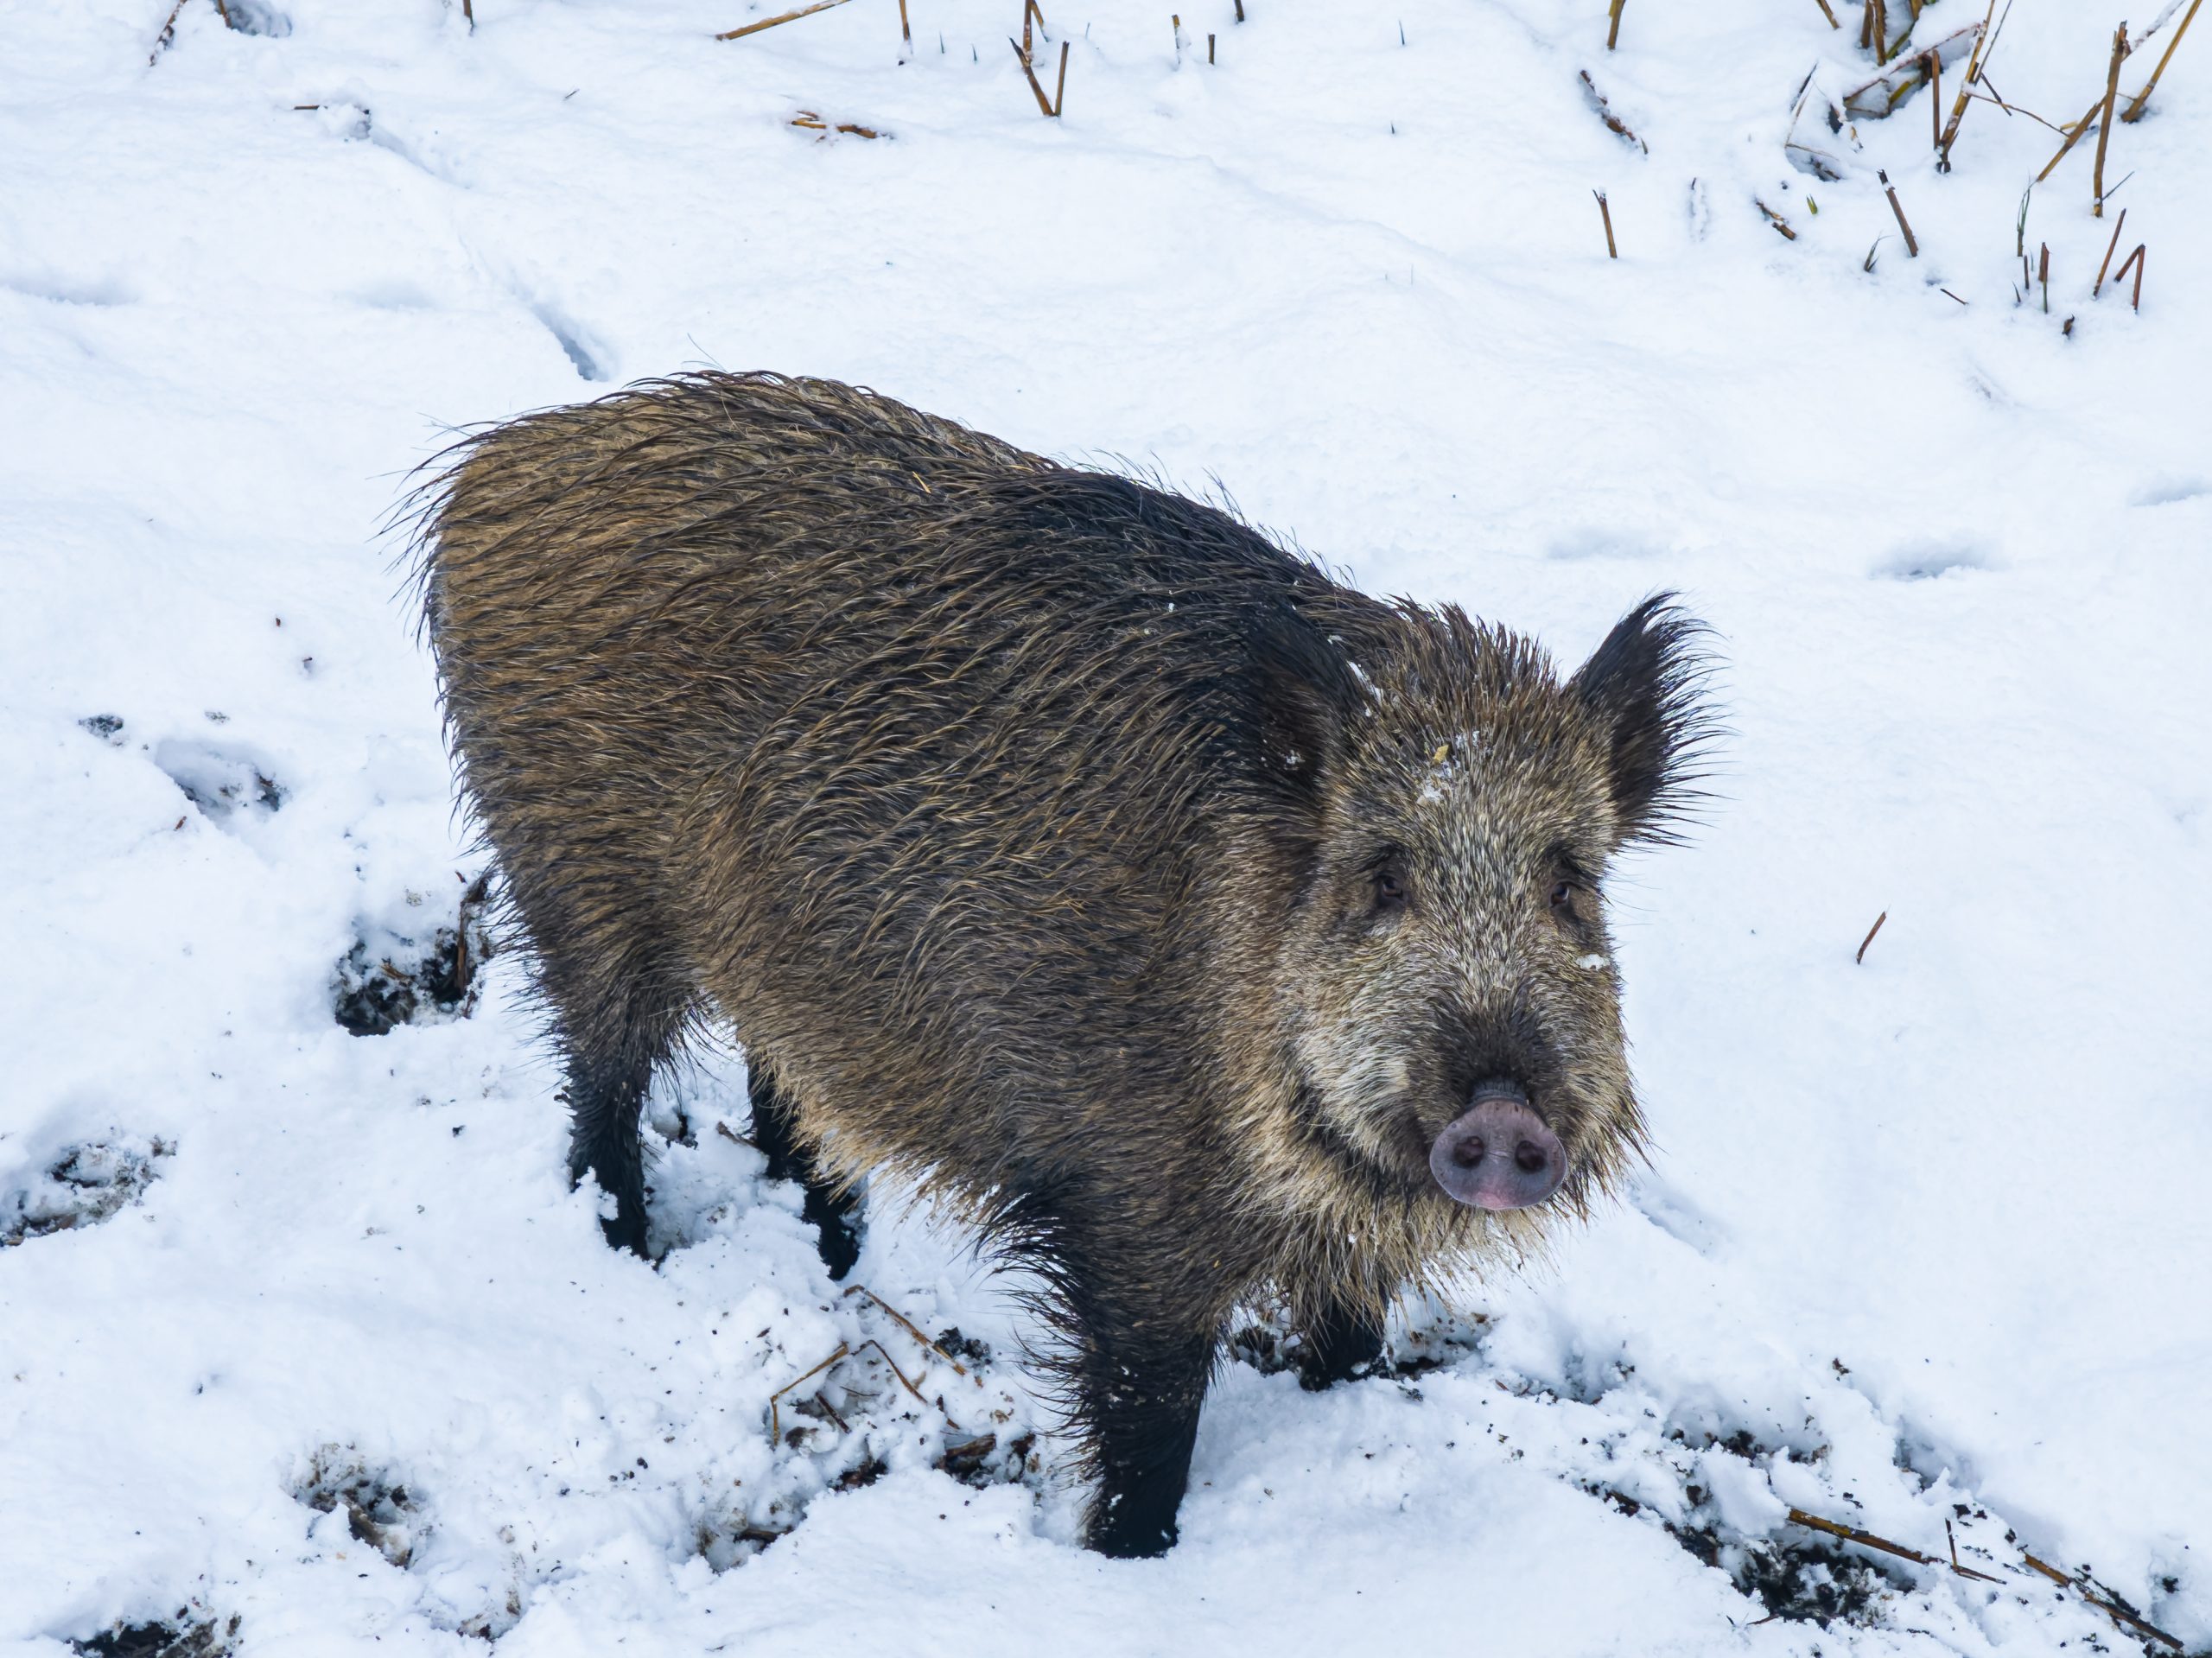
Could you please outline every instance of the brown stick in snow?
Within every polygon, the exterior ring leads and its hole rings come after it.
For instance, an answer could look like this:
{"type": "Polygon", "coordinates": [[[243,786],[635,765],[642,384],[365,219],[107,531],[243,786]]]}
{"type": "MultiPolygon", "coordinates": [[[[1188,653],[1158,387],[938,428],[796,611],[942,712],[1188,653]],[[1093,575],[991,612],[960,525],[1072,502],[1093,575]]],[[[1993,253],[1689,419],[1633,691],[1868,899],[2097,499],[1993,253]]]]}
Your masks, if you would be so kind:
{"type": "Polygon", "coordinates": [[[2131,101],[2129,107],[2120,118],[2131,124],[2139,120],[2144,113],[2148,100],[2173,53],[2201,4],[2202,0],[2191,0],[2191,3],[2149,79],[2131,101]]]}
{"type": "Polygon", "coordinates": [[[1878,178],[1885,190],[1885,195],[1901,229],[1908,249],[1909,257],[1917,258],[1916,240],[1903,212],[1894,187],[1888,181],[1885,171],[1878,171],[1878,178]]]}
{"type": "Polygon", "coordinates": [[[1859,948],[1854,959],[1857,963],[1862,964],[1866,950],[1886,920],[1886,910],[1880,913],[1859,948]]]}
{"type": "Polygon", "coordinates": [[[2098,297],[2125,224],[2127,210],[2124,207],[2117,222],[2093,289],[2093,299],[2098,297]]]}
{"type": "Polygon", "coordinates": [[[719,41],[735,40],[823,10],[845,3],[848,0],[816,0],[816,3],[809,4],[762,21],[715,35],[714,38],[719,41]]]}
{"type": "Polygon", "coordinates": [[[2118,79],[2121,63],[2128,53],[2126,22],[2122,21],[2115,33],[2093,169],[2093,216],[2101,218],[2104,200],[2104,165],[2116,99],[2118,79]]]}

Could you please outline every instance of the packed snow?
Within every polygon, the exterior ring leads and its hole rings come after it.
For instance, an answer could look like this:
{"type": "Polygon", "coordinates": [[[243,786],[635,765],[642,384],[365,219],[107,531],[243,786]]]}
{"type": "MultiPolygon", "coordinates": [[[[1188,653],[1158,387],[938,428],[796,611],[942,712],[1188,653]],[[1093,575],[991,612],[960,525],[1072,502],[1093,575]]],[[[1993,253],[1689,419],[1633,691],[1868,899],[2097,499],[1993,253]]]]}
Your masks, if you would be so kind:
{"type": "MultiPolygon", "coordinates": [[[[2069,0],[2012,0],[1942,172],[1927,57],[1948,118],[1986,14],[1977,0],[1887,1],[1887,66],[1842,0],[1627,1],[1611,51],[1605,0],[1243,0],[1082,8],[1050,0],[1033,52],[1047,118],[1023,74],[1019,0],[860,0],[742,36],[780,1],[385,0],[21,0],[0,11],[0,1651],[17,1655],[810,1653],[2064,1653],[2212,1650],[2212,1096],[2202,1065],[2212,987],[2212,458],[2203,403],[2212,352],[2212,37],[2183,35],[2139,119],[2087,137],[2022,198],[2107,80],[2116,12],[2069,0]],[[958,1230],[879,1191],[849,1294],[750,1142],[739,1051],[668,1079],[652,1105],[656,1266],[611,1252],[564,1172],[565,1126],[521,954],[489,932],[388,515],[454,430],[701,363],[847,378],[1043,451],[1222,495],[1370,590],[1452,602],[1540,636],[1571,666],[1643,594],[1671,588],[1716,630],[1727,735],[1700,826],[1615,877],[1618,972],[1656,1151],[1625,1198],[1463,1304],[1406,1306],[1380,1374],[1306,1393],[1274,1308],[1240,1318],[1206,1410],[1177,1549],[1148,1563],[1083,1553],[1064,1437],[1021,1362],[1032,1316],[958,1230]],[[1923,1562],[1806,1527],[1792,1512],[1889,1540],[1923,1562]]],[[[2123,111],[2194,7],[2131,14],[2123,111]]]]}

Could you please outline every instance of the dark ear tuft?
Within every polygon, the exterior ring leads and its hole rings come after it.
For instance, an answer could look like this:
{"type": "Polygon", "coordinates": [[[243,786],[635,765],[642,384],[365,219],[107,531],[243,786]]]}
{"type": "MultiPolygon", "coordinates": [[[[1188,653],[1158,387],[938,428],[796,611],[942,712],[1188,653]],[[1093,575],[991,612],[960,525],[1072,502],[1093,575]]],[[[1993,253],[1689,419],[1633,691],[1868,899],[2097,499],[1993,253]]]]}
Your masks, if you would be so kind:
{"type": "Polygon", "coordinates": [[[1275,793],[1307,801],[1317,797],[1318,785],[1339,757],[1359,691],[1344,648],[1289,605],[1271,608],[1247,638],[1258,717],[1255,731],[1262,765],[1275,793]]]}
{"type": "Polygon", "coordinates": [[[1610,735],[1611,789],[1623,827],[1622,842],[1669,842],[1699,795],[1699,752],[1712,733],[1711,716],[1702,697],[1710,667],[1700,647],[1708,630],[1675,607],[1672,593],[1648,598],[1619,621],[1567,687],[1610,735]]]}

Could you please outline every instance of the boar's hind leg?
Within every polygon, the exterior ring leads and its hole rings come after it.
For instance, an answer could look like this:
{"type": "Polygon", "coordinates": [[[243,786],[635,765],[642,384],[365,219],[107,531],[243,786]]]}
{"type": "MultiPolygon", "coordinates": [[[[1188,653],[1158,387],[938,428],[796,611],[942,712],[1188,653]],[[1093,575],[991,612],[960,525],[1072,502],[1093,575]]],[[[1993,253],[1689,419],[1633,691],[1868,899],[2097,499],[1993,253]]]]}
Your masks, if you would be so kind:
{"type": "Polygon", "coordinates": [[[672,1055],[681,1039],[689,1009],[687,998],[665,994],[659,975],[645,971],[598,974],[582,982],[548,952],[543,988],[557,1013],[556,1026],[567,1058],[567,1099],[572,1115],[570,1177],[578,1183],[589,1172],[615,1208],[601,1220],[608,1243],[644,1255],[648,1243],[639,1119],[654,1071],[672,1055]]]}
{"type": "Polygon", "coordinates": [[[851,1191],[824,1180],[797,1135],[792,1102],[777,1086],[766,1067],[754,1061],[748,1070],[754,1140],[766,1156],[770,1179],[798,1179],[804,1191],[802,1218],[819,1227],[819,1250],[832,1280],[842,1280],[856,1261],[860,1245],[853,1218],[858,1202],[851,1191]]]}
{"type": "Polygon", "coordinates": [[[1315,1392],[1366,1372],[1381,1357],[1383,1342],[1383,1324],[1371,1315],[1334,1304],[1300,1318],[1300,1326],[1303,1342],[1298,1356],[1301,1385],[1315,1392]]]}

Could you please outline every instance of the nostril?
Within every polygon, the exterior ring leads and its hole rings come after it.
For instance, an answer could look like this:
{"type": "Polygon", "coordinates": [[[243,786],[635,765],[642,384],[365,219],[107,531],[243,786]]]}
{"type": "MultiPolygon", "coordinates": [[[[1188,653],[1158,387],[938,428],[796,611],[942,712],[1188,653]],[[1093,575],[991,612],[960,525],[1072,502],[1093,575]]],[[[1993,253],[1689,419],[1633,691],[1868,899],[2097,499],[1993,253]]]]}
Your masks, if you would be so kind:
{"type": "Polygon", "coordinates": [[[1460,1167],[1471,1169],[1478,1166],[1486,1156],[1486,1147],[1484,1140],[1478,1135],[1471,1135],[1459,1140],[1451,1150],[1452,1160],[1460,1167]]]}
{"type": "Polygon", "coordinates": [[[1526,1173],[1535,1174],[1546,1170],[1549,1160],[1544,1149],[1531,1140],[1523,1139],[1519,1143],[1515,1153],[1515,1161],[1517,1167],[1526,1173]]]}

